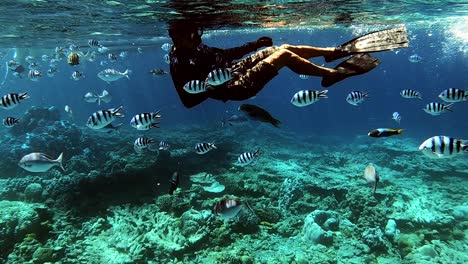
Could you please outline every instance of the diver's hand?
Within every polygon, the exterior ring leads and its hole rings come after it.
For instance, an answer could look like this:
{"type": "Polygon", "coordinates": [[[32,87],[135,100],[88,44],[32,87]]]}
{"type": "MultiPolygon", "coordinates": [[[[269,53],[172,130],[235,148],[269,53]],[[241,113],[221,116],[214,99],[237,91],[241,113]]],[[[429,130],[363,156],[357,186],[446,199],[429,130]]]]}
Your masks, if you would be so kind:
{"type": "Polygon", "coordinates": [[[258,48],[263,47],[269,47],[273,45],[273,42],[271,38],[269,37],[263,37],[259,38],[256,42],[258,48]]]}

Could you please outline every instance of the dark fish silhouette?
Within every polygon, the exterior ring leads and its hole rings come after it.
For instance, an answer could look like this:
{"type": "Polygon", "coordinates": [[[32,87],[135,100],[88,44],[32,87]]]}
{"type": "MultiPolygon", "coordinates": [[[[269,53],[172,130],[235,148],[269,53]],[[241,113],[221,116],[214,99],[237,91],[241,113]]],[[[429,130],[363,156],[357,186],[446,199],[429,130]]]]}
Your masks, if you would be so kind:
{"type": "Polygon", "coordinates": [[[179,185],[179,176],[178,172],[174,172],[169,182],[170,182],[169,192],[168,192],[171,196],[178,187],[179,185]]]}
{"type": "Polygon", "coordinates": [[[265,110],[257,106],[250,104],[242,104],[239,108],[239,110],[244,112],[245,113],[253,120],[257,120],[263,122],[270,123],[274,126],[276,127],[280,127],[281,122],[273,117],[272,115],[265,110]]]}

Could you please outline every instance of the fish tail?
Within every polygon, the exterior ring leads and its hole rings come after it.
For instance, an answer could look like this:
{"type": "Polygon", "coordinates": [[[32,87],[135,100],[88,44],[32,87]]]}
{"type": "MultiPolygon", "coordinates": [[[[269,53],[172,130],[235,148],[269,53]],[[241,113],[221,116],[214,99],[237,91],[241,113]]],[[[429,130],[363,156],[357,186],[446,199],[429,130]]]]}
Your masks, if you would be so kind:
{"type": "Polygon", "coordinates": [[[155,123],[151,123],[150,126],[150,127],[155,128],[161,128],[159,126],[159,122],[153,122],[155,123]]]}
{"type": "Polygon", "coordinates": [[[19,97],[21,99],[25,99],[29,98],[28,92],[24,92],[20,94],[19,97]]]}
{"type": "Polygon", "coordinates": [[[156,118],[161,118],[160,110],[159,110],[151,115],[153,116],[151,117],[156,118]]]}
{"type": "Polygon", "coordinates": [[[273,125],[278,128],[280,127],[281,123],[279,120],[272,118],[271,122],[272,124],[273,125]]]}
{"type": "Polygon", "coordinates": [[[404,129],[398,129],[397,132],[397,134],[402,134],[404,129]]]}
{"type": "Polygon", "coordinates": [[[133,72],[132,71],[128,69],[122,74],[129,79],[130,79],[129,75],[133,72]]]}
{"type": "Polygon", "coordinates": [[[451,108],[453,104],[453,103],[449,104],[444,107],[444,110],[451,112],[453,112],[453,110],[451,108]]]}
{"type": "Polygon", "coordinates": [[[118,108],[113,110],[112,114],[117,117],[124,117],[124,115],[118,112],[124,107],[122,106],[118,107],[118,108]]]}
{"type": "Polygon", "coordinates": [[[328,92],[328,90],[322,90],[324,91],[320,91],[318,94],[318,98],[328,98],[327,94],[328,92]]]}
{"type": "Polygon", "coordinates": [[[214,149],[218,149],[217,148],[214,143],[211,143],[211,145],[214,149]]]}
{"type": "Polygon", "coordinates": [[[63,157],[63,151],[56,160],[56,161],[61,169],[62,169],[63,172],[65,172],[65,170],[62,163],[63,157]]]}

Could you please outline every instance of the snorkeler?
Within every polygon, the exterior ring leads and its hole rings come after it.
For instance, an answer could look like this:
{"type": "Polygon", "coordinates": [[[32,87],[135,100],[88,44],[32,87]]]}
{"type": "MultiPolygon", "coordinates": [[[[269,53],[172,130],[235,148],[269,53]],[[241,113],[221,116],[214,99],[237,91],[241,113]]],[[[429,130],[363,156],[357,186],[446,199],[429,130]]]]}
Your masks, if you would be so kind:
{"type": "Polygon", "coordinates": [[[408,47],[407,32],[405,27],[384,30],[373,32],[354,39],[338,47],[324,48],[309,46],[295,46],[286,44],[279,46],[273,46],[272,38],[262,37],[253,42],[249,42],[239,47],[223,49],[208,46],[202,43],[201,37],[203,32],[198,26],[184,22],[171,23],[168,32],[173,42],[173,46],[170,52],[170,71],[174,85],[184,106],[191,108],[210,98],[225,102],[229,100],[240,101],[253,97],[272,79],[277,75],[279,70],[285,66],[299,74],[322,77],[321,86],[328,87],[348,77],[363,74],[373,69],[380,64],[379,60],[366,53],[382,51],[398,48],[408,47]],[[216,69],[229,68],[233,77],[223,84],[215,86],[207,86],[206,92],[198,93],[190,93],[184,90],[184,85],[193,80],[200,80],[205,81],[209,73],[216,69]],[[313,57],[323,56],[327,62],[352,55],[351,57],[337,65],[334,69],[318,66],[308,60],[313,57]],[[265,48],[243,59],[241,58],[246,55],[261,48],[265,48]]]}

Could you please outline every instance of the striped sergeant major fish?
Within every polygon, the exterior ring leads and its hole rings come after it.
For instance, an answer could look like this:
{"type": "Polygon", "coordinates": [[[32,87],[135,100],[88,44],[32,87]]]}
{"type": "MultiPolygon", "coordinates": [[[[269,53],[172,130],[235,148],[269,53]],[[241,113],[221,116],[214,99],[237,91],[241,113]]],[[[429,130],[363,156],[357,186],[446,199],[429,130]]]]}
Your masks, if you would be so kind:
{"type": "Polygon", "coordinates": [[[217,86],[227,82],[231,80],[232,79],[232,75],[230,69],[226,68],[219,68],[210,72],[207,77],[205,82],[210,85],[215,86],[217,86]]]}
{"type": "Polygon", "coordinates": [[[91,47],[101,47],[103,46],[99,43],[100,42],[94,39],[89,39],[88,41],[88,45],[91,47]]]}
{"type": "Polygon", "coordinates": [[[450,158],[458,154],[468,151],[468,140],[455,139],[451,137],[445,136],[434,136],[424,141],[419,147],[419,150],[426,156],[430,158],[438,159],[445,158],[450,158]]]}
{"type": "Polygon", "coordinates": [[[170,146],[167,142],[163,141],[160,141],[159,146],[159,150],[167,150],[171,147],[170,146]]]}
{"type": "Polygon", "coordinates": [[[259,149],[254,152],[245,152],[240,155],[237,160],[237,164],[243,166],[256,163],[260,155],[261,154],[259,149]]]}
{"type": "Polygon", "coordinates": [[[188,82],[183,86],[183,88],[184,90],[189,93],[194,94],[205,92],[207,91],[205,82],[198,80],[192,80],[188,82]]]}
{"type": "Polygon", "coordinates": [[[39,78],[42,77],[42,73],[38,70],[31,69],[28,73],[28,78],[33,81],[38,81],[39,78]]]}
{"type": "Polygon", "coordinates": [[[138,137],[134,142],[134,150],[139,154],[143,152],[146,148],[152,151],[156,150],[155,149],[154,147],[155,143],[156,143],[154,139],[150,138],[142,137],[138,137]]]}
{"type": "Polygon", "coordinates": [[[172,49],[172,44],[168,43],[164,43],[163,45],[162,43],[161,49],[167,52],[172,49]]]}
{"type": "Polygon", "coordinates": [[[399,124],[400,124],[401,120],[401,116],[398,112],[394,112],[392,116],[392,119],[399,124]]]}
{"type": "Polygon", "coordinates": [[[118,112],[124,107],[122,106],[121,106],[117,108],[113,108],[105,110],[100,110],[92,114],[89,118],[86,125],[90,128],[93,129],[100,129],[105,127],[118,118],[120,118],[124,117],[124,115],[118,112]]]}
{"type": "Polygon", "coordinates": [[[3,121],[4,126],[10,128],[14,126],[19,123],[19,119],[18,119],[14,117],[6,117],[3,121]]]}
{"type": "Polygon", "coordinates": [[[460,89],[454,88],[450,88],[446,90],[445,90],[440,93],[438,97],[444,101],[449,103],[460,102],[467,100],[468,100],[468,91],[467,91],[460,89]]]}
{"type": "Polygon", "coordinates": [[[328,98],[326,94],[327,94],[328,90],[319,91],[309,90],[302,90],[296,93],[295,93],[291,100],[291,103],[296,106],[301,107],[309,105],[314,103],[321,99],[326,98],[328,98]]]}
{"type": "Polygon", "coordinates": [[[421,99],[423,99],[422,98],[421,94],[417,91],[410,89],[405,89],[400,92],[400,94],[403,98],[412,99],[416,98],[421,99]]]}
{"type": "Polygon", "coordinates": [[[221,217],[221,219],[225,220],[230,219],[236,216],[240,211],[241,210],[244,203],[243,202],[239,200],[226,198],[221,200],[216,203],[212,211],[212,213],[221,217]]]}
{"type": "Polygon", "coordinates": [[[197,143],[195,147],[195,152],[198,154],[205,154],[213,149],[217,149],[217,147],[213,144],[215,143],[197,143]]]}
{"type": "Polygon", "coordinates": [[[440,103],[436,102],[432,102],[428,104],[423,109],[425,112],[434,116],[436,116],[446,112],[453,112],[452,108],[450,107],[454,104],[452,103],[447,105],[440,103]]]}
{"type": "Polygon", "coordinates": [[[147,130],[154,127],[159,128],[159,124],[158,119],[162,117],[161,116],[160,111],[156,111],[158,112],[147,112],[139,114],[133,116],[130,122],[130,125],[138,130],[147,130]]]}
{"type": "Polygon", "coordinates": [[[346,99],[347,102],[352,105],[356,106],[361,103],[365,100],[369,98],[370,98],[368,94],[370,94],[367,92],[355,91],[351,91],[353,92],[349,93],[346,99]]]}
{"type": "Polygon", "coordinates": [[[27,93],[28,92],[24,92],[20,94],[14,93],[10,93],[5,95],[1,98],[0,105],[3,109],[11,109],[16,107],[22,101],[20,100],[28,99],[29,97],[27,93]]]}
{"type": "Polygon", "coordinates": [[[76,81],[80,80],[80,79],[85,77],[84,74],[78,71],[74,71],[72,74],[71,78],[76,81]]]}

